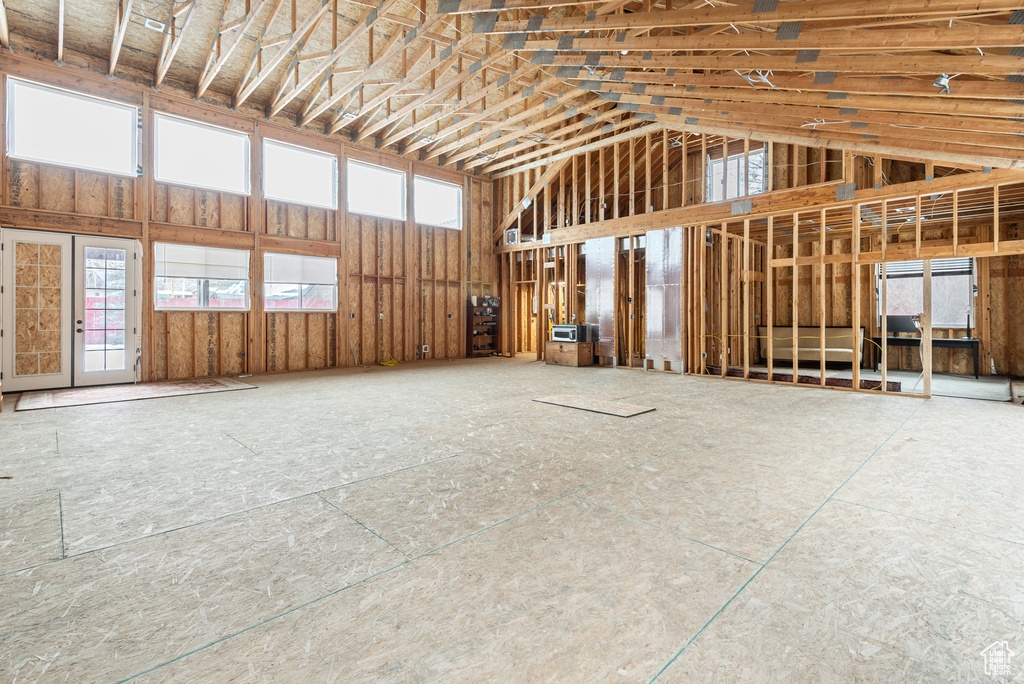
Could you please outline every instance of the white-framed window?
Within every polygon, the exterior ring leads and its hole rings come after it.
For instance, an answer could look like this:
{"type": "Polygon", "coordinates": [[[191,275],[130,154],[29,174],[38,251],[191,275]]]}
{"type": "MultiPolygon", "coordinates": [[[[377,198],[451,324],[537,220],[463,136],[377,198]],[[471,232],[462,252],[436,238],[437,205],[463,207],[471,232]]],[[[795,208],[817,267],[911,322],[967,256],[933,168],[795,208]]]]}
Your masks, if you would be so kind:
{"type": "Polygon", "coordinates": [[[250,191],[250,149],[249,136],[239,132],[157,112],[155,116],[155,141],[154,176],[157,181],[202,188],[247,196],[250,191]]]}
{"type": "Polygon", "coordinates": [[[8,77],[7,100],[7,150],[10,157],[125,176],[139,176],[139,111],[137,107],[8,77]]]}
{"type": "Polygon", "coordinates": [[[459,185],[435,180],[417,175],[414,179],[414,220],[419,224],[447,228],[462,229],[462,189],[459,185]]]}
{"type": "Polygon", "coordinates": [[[406,176],[404,172],[349,159],[347,169],[347,205],[350,212],[365,214],[396,220],[404,220],[406,216],[406,176]]]}
{"type": "Polygon", "coordinates": [[[249,251],[167,243],[154,243],[154,297],[156,310],[249,310],[249,251]]]}
{"type": "MultiPolygon", "coordinates": [[[[974,258],[932,259],[932,326],[942,328],[965,328],[969,322],[974,323],[975,273],[974,258]]],[[[886,267],[886,316],[912,316],[921,313],[923,306],[923,260],[888,263],[886,267]]],[[[879,316],[881,314],[881,289],[878,293],[879,316]]],[[[875,269],[880,283],[881,265],[875,269]]]]}
{"type": "Polygon", "coordinates": [[[762,194],[766,189],[766,154],[763,147],[750,151],[746,158],[749,159],[749,165],[745,164],[745,155],[741,153],[730,155],[724,160],[721,158],[708,160],[706,178],[706,202],[717,202],[736,198],[745,195],[746,179],[749,173],[749,195],[762,194]],[[723,189],[723,173],[725,177],[725,185],[723,189]]]}
{"type": "Polygon", "coordinates": [[[337,260],[333,258],[265,252],[264,257],[264,310],[269,312],[290,311],[337,311],[337,260]]]}
{"type": "Polygon", "coordinates": [[[332,209],[337,209],[338,166],[336,156],[331,154],[268,139],[263,139],[264,193],[266,198],[286,202],[332,209]]]}

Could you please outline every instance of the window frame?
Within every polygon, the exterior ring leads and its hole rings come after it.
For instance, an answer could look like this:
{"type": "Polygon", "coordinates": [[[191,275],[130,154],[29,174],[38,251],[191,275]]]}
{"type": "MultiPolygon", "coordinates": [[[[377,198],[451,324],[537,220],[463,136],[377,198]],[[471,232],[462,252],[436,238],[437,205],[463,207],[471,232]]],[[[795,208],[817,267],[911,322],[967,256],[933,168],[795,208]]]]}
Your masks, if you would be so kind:
{"type": "Polygon", "coordinates": [[[366,216],[370,216],[387,220],[400,221],[407,220],[409,213],[407,185],[409,177],[405,171],[391,168],[383,165],[368,162],[353,158],[348,158],[346,165],[346,182],[345,186],[346,204],[346,210],[350,213],[366,216]],[[402,176],[400,208],[402,214],[400,218],[371,212],[354,210],[351,205],[353,195],[350,191],[351,173],[353,164],[402,176]]]}
{"type": "Polygon", "coordinates": [[[262,159],[263,167],[263,199],[284,203],[312,207],[334,211],[338,210],[339,165],[337,155],[315,149],[268,137],[263,137],[262,159]],[[314,155],[329,158],[333,161],[333,172],[331,204],[327,205],[316,203],[303,202],[278,196],[268,193],[267,188],[267,174],[266,149],[268,145],[290,148],[314,155]]]}
{"type": "Polygon", "coordinates": [[[216,249],[239,252],[245,252],[251,261],[251,250],[214,247],[183,243],[173,243],[154,241],[153,245],[154,265],[152,278],[153,294],[153,305],[155,311],[182,312],[230,312],[251,311],[252,306],[251,289],[251,264],[247,262],[247,277],[243,280],[224,278],[177,276],[161,276],[156,274],[157,260],[156,256],[157,246],[161,244],[209,249],[216,249]],[[197,298],[198,304],[193,307],[162,306],[159,300],[158,279],[179,280],[193,280],[198,282],[197,298]],[[211,281],[243,282],[243,290],[244,305],[237,307],[209,306],[210,286],[211,281]]]}
{"type": "Polygon", "coordinates": [[[452,182],[439,180],[428,176],[414,174],[413,179],[413,202],[412,210],[414,222],[418,225],[454,230],[462,230],[464,219],[464,205],[463,186],[452,182]],[[416,185],[417,180],[422,180],[429,183],[454,187],[458,192],[458,209],[456,213],[458,218],[458,225],[454,227],[441,225],[418,220],[416,212],[416,199],[419,195],[416,185]]]}
{"type": "MultiPolygon", "coordinates": [[[[970,311],[967,315],[973,325],[977,325],[976,319],[977,313],[977,259],[973,257],[954,257],[945,259],[932,259],[933,264],[937,261],[969,261],[968,269],[944,268],[932,269],[932,278],[968,276],[969,302],[970,311]]],[[[920,273],[903,268],[899,268],[895,274],[890,271],[891,266],[908,264],[908,262],[892,262],[887,264],[886,275],[886,280],[915,279],[923,280],[923,260],[909,260],[909,263],[922,263],[922,269],[920,273]]],[[[877,324],[881,325],[882,315],[900,315],[888,313],[888,308],[889,301],[885,302],[884,309],[881,295],[882,273],[882,264],[878,263],[875,269],[876,303],[877,324]]],[[[957,322],[953,324],[937,323],[933,320],[931,327],[941,329],[960,329],[964,327],[957,322]]],[[[935,307],[934,290],[932,304],[933,312],[935,307]]]]}
{"type": "MultiPolygon", "coordinates": [[[[757,148],[724,155],[720,153],[715,156],[709,154],[705,174],[705,203],[712,203],[733,201],[745,197],[750,197],[767,192],[767,148],[763,145],[757,148]],[[751,192],[743,194],[739,185],[739,179],[737,179],[737,194],[731,198],[727,196],[729,161],[746,159],[746,163],[742,164],[744,177],[748,176],[750,167],[749,161],[755,154],[763,157],[761,186],[758,191],[751,188],[751,192]],[[714,199],[715,189],[720,190],[723,184],[710,182],[714,175],[713,168],[715,164],[723,164],[723,174],[726,178],[726,194],[720,199],[714,199]],[[708,197],[710,191],[711,197],[708,197]]],[[[738,172],[740,164],[736,163],[738,172]]]]}
{"type": "Polygon", "coordinates": [[[304,255],[267,251],[263,253],[264,265],[264,279],[262,283],[262,294],[264,306],[264,313],[337,313],[339,305],[339,285],[337,275],[338,258],[334,257],[314,255],[304,255]],[[267,270],[266,266],[268,257],[272,259],[274,255],[330,260],[335,262],[335,281],[333,285],[333,305],[331,309],[315,308],[303,308],[302,288],[306,286],[326,286],[322,283],[302,283],[267,281],[265,277],[267,270]],[[266,307],[267,291],[267,285],[296,285],[299,289],[298,300],[299,304],[298,308],[290,307],[276,307],[270,308],[266,307]]]}
{"type": "Polygon", "coordinates": [[[142,176],[141,160],[142,156],[141,151],[142,140],[141,129],[141,108],[136,105],[77,92],[64,88],[9,75],[4,95],[7,99],[4,113],[6,126],[5,151],[10,159],[75,169],[128,178],[138,178],[142,176]],[[13,115],[17,98],[12,97],[12,83],[44,91],[54,91],[69,98],[87,101],[96,101],[115,106],[123,107],[134,111],[134,124],[131,129],[132,143],[132,162],[133,170],[127,173],[85,165],[50,160],[12,153],[17,124],[13,115]]]}
{"type": "Polygon", "coordinates": [[[153,181],[176,186],[213,191],[238,196],[252,196],[252,140],[249,134],[223,126],[221,126],[163,111],[154,111],[152,118],[153,135],[152,164],[153,181]],[[247,171],[244,175],[245,189],[241,192],[233,189],[163,178],[158,175],[159,163],[159,122],[161,118],[176,120],[185,124],[208,129],[240,137],[245,140],[245,155],[244,164],[247,171]]]}

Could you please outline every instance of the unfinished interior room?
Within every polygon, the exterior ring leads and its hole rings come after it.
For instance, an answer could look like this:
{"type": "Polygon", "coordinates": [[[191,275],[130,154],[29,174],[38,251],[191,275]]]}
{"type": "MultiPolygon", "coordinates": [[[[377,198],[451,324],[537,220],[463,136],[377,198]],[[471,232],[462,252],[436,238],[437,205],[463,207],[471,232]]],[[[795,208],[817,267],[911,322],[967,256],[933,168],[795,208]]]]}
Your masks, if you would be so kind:
{"type": "Polygon", "coordinates": [[[1024,682],[1024,2],[1020,0],[170,0],[0,0],[0,682],[443,682],[818,682],[1024,682]]]}

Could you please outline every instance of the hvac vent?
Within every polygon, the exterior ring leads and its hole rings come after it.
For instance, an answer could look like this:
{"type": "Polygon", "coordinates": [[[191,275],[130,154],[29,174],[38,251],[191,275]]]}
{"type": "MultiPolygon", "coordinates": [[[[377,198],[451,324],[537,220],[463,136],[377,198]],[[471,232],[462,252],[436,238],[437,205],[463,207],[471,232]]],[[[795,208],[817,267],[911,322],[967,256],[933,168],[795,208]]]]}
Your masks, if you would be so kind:
{"type": "Polygon", "coordinates": [[[504,231],[504,245],[515,245],[519,244],[519,229],[515,228],[511,228],[504,231]]]}

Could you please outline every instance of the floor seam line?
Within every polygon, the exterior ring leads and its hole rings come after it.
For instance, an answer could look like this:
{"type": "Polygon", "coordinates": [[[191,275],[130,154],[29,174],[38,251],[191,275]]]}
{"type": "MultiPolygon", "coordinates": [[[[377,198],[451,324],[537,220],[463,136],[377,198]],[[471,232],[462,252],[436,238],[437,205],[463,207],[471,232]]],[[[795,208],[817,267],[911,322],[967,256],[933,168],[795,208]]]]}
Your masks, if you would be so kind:
{"type": "Polygon", "coordinates": [[[332,597],[342,592],[440,551],[499,526],[566,498],[573,496],[575,492],[571,492],[527,510],[501,521],[475,531],[418,555],[359,581],[310,600],[305,603],[251,625],[233,633],[225,636],[143,671],[121,680],[116,684],[123,684],[199,652],[288,615],[296,611],[332,597]]]}
{"type": "Polygon", "coordinates": [[[758,566],[763,566],[763,563],[745,557],[680,533],[632,516],[612,508],[597,503],[588,499],[584,499],[574,494],[572,497],[585,504],[591,505],[627,519],[653,528],[680,538],[696,543],[700,545],[726,554],[758,566]]]}
{"type": "MultiPolygon", "coordinates": [[[[78,553],[65,555],[62,559],[56,559],[30,566],[0,573],[0,578],[32,570],[59,562],[63,560],[76,558],[101,551],[105,551],[132,543],[161,536],[166,534],[220,521],[233,516],[246,514],[272,506],[289,503],[308,496],[314,496],[340,488],[373,480],[391,474],[448,460],[459,456],[477,453],[474,451],[468,451],[438,459],[358,480],[304,493],[241,510],[235,511],[213,518],[207,519],[118,542],[78,553]]],[[[230,434],[224,433],[233,439],[230,434]]]]}
{"type": "Polygon", "coordinates": [[[260,455],[251,448],[241,442],[231,434],[223,430],[220,431],[238,444],[245,449],[254,455],[260,455]]]}
{"type": "Polygon", "coordinates": [[[123,684],[151,673],[166,666],[241,635],[245,633],[339,594],[413,562],[415,559],[403,561],[353,583],[327,593],[278,614],[259,621],[230,634],[225,635],[171,659],[118,681],[117,684],[123,684]]]}
{"type": "Polygon", "coordinates": [[[342,509],[334,503],[327,499],[317,492],[316,496],[321,500],[356,523],[368,532],[379,539],[384,542],[390,547],[403,555],[407,560],[411,560],[411,557],[388,540],[356,518],[342,509]]]}
{"type": "Polygon", "coordinates": [[[64,559],[66,554],[66,547],[63,516],[62,497],[62,493],[58,491],[59,518],[60,528],[61,554],[61,559],[64,559]]]}
{"type": "Polygon", "coordinates": [[[848,500],[834,497],[833,500],[846,504],[863,508],[870,510],[916,521],[932,525],[959,532],[980,536],[997,541],[1009,543],[1020,546],[1024,546],[1024,542],[1016,541],[999,537],[976,531],[909,515],[848,500]]]}
{"type": "Polygon", "coordinates": [[[652,684],[671,667],[674,662],[681,656],[736,599],[745,589],[774,559],[789,543],[835,496],[901,429],[914,417],[928,400],[922,400],[911,414],[860,463],[793,532],[787,538],[771,555],[716,612],[712,615],[696,633],[692,635],[674,655],[648,680],[648,684],[652,684]]]}

